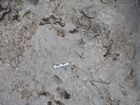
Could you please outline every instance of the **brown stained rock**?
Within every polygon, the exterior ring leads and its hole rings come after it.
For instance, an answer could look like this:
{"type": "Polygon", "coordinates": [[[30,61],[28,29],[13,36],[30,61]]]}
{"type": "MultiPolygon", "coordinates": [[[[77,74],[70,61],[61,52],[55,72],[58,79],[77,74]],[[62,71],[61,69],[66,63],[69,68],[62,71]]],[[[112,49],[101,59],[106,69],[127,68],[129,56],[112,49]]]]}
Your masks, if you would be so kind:
{"type": "Polygon", "coordinates": [[[3,13],[1,17],[0,16],[0,21],[2,21],[5,17],[7,14],[11,12],[11,8],[9,8],[9,10],[3,13]]]}
{"type": "Polygon", "coordinates": [[[55,96],[55,98],[54,99],[58,101],[62,100],[62,98],[66,99],[70,99],[70,94],[66,93],[68,92],[63,89],[59,87],[56,89],[55,96]]]}
{"type": "MultiPolygon", "coordinates": [[[[33,35],[37,32],[38,26],[37,26],[38,24],[36,20],[36,15],[30,12],[31,11],[25,13],[22,17],[21,15],[21,19],[20,21],[16,21],[18,20],[18,16],[19,10],[16,10],[16,7],[12,7],[12,8],[9,13],[5,14],[7,15],[5,19],[4,18],[3,23],[5,23],[8,28],[9,29],[4,28],[4,26],[3,25],[3,30],[1,30],[3,36],[0,36],[0,58],[1,58],[3,62],[7,60],[7,61],[11,61],[9,63],[13,64],[14,67],[18,67],[16,66],[20,63],[21,57],[22,57],[25,50],[29,46],[31,45],[27,44],[27,40],[30,40],[33,35]],[[9,27],[10,26],[12,26],[13,24],[13,27],[9,27]]],[[[19,1],[16,2],[20,2],[20,0],[19,1]]]]}
{"type": "Polygon", "coordinates": [[[46,97],[50,96],[50,93],[45,91],[41,92],[37,95],[45,96],[46,97]]]}
{"type": "Polygon", "coordinates": [[[70,99],[70,93],[69,95],[66,91],[63,93],[64,99],[70,99]]]}
{"type": "Polygon", "coordinates": [[[44,18],[42,18],[42,20],[39,24],[39,25],[52,24],[58,24],[62,27],[66,26],[65,25],[65,24],[62,18],[54,16],[55,15],[51,15],[51,16],[44,18]]]}
{"type": "Polygon", "coordinates": [[[31,13],[32,12],[28,12],[23,16],[23,20],[21,20],[25,22],[23,24],[20,28],[20,29],[19,33],[26,39],[30,39],[34,33],[35,34],[37,31],[37,27],[38,23],[37,23],[35,14],[31,13]]]}
{"type": "Polygon", "coordinates": [[[52,102],[50,101],[46,104],[48,105],[52,105],[52,102]]]}
{"type": "Polygon", "coordinates": [[[65,105],[63,102],[59,101],[55,101],[55,104],[58,105],[65,105]]]}
{"type": "Polygon", "coordinates": [[[74,30],[70,30],[69,33],[74,34],[80,31],[77,29],[72,29],[74,30]]]}
{"type": "Polygon", "coordinates": [[[58,36],[65,37],[65,31],[63,29],[55,28],[56,31],[58,36]]]}
{"type": "Polygon", "coordinates": [[[133,87],[135,86],[135,82],[133,74],[133,68],[128,75],[126,75],[124,80],[128,86],[133,87]]]}
{"type": "Polygon", "coordinates": [[[105,105],[119,105],[119,102],[121,101],[117,100],[114,100],[109,97],[105,97],[104,99],[105,101],[105,105]]]}

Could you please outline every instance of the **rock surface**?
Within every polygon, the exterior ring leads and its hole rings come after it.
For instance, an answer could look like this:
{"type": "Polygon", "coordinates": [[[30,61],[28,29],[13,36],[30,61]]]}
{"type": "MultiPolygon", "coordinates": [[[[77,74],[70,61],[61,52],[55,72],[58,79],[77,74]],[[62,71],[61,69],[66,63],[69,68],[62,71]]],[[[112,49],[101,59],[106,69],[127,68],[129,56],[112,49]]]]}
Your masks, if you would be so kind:
{"type": "Polygon", "coordinates": [[[60,0],[0,0],[0,105],[140,105],[140,50],[140,0],[60,0]],[[68,66],[56,69],[52,66],[69,62],[68,66]]]}

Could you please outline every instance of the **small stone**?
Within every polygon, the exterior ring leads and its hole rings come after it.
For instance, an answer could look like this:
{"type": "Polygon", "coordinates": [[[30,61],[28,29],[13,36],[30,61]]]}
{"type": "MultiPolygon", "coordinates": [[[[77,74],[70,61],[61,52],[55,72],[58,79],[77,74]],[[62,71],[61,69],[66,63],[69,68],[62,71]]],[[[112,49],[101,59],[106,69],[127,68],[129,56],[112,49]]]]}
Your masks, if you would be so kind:
{"type": "Polygon", "coordinates": [[[55,75],[51,77],[52,82],[53,82],[58,85],[62,84],[62,81],[60,77],[56,75],[55,75]]]}

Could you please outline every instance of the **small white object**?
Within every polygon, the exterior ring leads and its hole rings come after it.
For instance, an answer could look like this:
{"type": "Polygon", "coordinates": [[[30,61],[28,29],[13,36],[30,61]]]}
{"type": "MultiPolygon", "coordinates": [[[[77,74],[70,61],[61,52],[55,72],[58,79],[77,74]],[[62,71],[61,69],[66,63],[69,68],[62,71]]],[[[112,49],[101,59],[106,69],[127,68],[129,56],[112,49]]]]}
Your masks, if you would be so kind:
{"type": "Polygon", "coordinates": [[[68,66],[70,64],[68,63],[62,63],[64,64],[54,65],[53,68],[56,69],[68,66]]]}

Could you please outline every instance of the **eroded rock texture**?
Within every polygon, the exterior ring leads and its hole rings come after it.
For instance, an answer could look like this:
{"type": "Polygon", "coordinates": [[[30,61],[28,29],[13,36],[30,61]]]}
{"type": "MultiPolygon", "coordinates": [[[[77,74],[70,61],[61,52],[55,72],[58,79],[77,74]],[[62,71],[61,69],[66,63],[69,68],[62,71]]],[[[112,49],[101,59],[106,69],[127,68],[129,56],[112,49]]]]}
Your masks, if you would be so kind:
{"type": "Polygon", "coordinates": [[[119,0],[48,0],[0,0],[0,105],[140,105],[140,76],[139,78],[140,72],[140,34],[140,2],[137,0],[127,0],[125,1],[119,0]],[[53,65],[63,64],[64,63],[69,63],[69,65],[65,67],[54,69],[53,65]]]}

